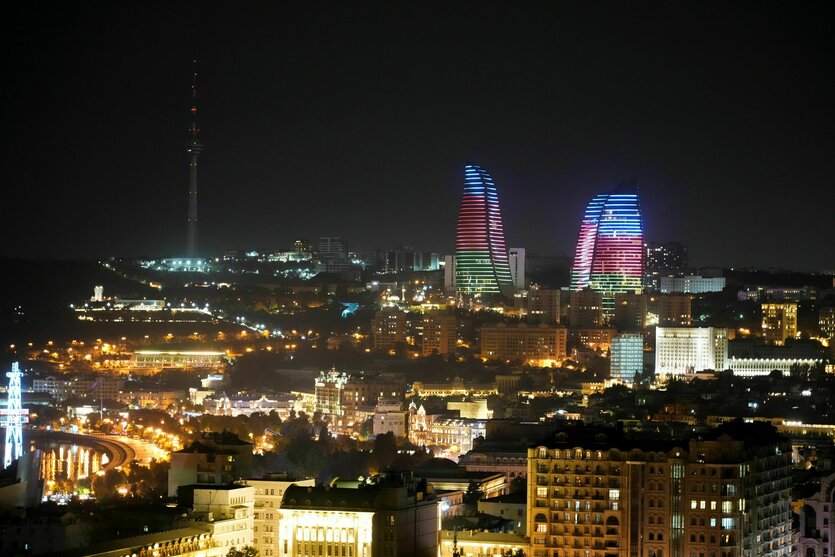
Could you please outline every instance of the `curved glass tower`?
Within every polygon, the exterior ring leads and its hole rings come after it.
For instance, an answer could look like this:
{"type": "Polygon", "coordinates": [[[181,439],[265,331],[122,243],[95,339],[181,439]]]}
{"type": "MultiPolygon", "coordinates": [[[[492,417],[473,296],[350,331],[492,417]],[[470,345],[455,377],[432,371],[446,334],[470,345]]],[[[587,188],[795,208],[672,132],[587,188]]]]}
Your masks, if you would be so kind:
{"type": "Polygon", "coordinates": [[[636,182],[632,181],[621,184],[611,191],[595,196],[588,205],[582,222],[571,275],[571,290],[580,290],[588,287],[602,292],[604,314],[610,317],[613,313],[615,293],[641,291],[644,259],[642,219],[639,206],[636,182]]]}
{"type": "Polygon", "coordinates": [[[508,297],[514,293],[508,260],[508,255],[496,188],[492,178],[484,169],[476,165],[465,165],[465,184],[457,226],[455,266],[455,283],[458,294],[470,298],[479,298],[503,296],[508,297]]]}

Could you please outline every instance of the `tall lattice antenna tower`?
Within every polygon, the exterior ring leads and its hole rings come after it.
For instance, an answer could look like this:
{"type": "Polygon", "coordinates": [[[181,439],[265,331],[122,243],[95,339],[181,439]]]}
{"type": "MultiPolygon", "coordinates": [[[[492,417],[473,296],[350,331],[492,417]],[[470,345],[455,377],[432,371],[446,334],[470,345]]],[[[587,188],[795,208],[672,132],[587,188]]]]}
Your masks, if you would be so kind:
{"type": "Polygon", "coordinates": [[[189,111],[191,118],[191,126],[188,130],[185,146],[188,158],[189,181],[188,200],[187,235],[186,256],[195,257],[198,252],[198,229],[197,206],[197,175],[198,159],[203,148],[203,144],[199,137],[199,128],[197,122],[197,116],[198,108],[197,104],[198,78],[197,68],[198,60],[194,58],[192,64],[192,85],[191,89],[192,95],[191,104],[189,111]]]}
{"type": "Polygon", "coordinates": [[[13,362],[11,371],[5,374],[9,379],[7,408],[0,410],[6,430],[4,450],[4,468],[8,468],[14,460],[19,459],[23,453],[22,424],[28,422],[28,410],[22,408],[21,395],[21,380],[22,374],[19,369],[19,363],[13,362]]]}

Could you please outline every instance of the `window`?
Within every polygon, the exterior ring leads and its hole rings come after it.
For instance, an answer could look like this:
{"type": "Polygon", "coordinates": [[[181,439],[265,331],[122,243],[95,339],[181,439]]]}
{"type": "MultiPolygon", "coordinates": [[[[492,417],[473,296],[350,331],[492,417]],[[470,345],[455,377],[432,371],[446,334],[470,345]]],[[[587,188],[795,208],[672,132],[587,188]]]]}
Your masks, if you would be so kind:
{"type": "Polygon", "coordinates": [[[722,512],[725,513],[729,513],[733,512],[733,502],[731,501],[723,501],[722,504],[722,512]]]}
{"type": "Polygon", "coordinates": [[[547,524],[541,523],[540,524],[536,524],[536,532],[539,533],[547,533],[547,524]]]}
{"type": "Polygon", "coordinates": [[[728,518],[722,518],[721,521],[721,527],[723,530],[732,529],[734,528],[734,518],[726,517],[728,518]]]}
{"type": "Polygon", "coordinates": [[[548,488],[546,487],[537,487],[536,489],[536,493],[537,497],[543,498],[547,497],[548,488]]]}

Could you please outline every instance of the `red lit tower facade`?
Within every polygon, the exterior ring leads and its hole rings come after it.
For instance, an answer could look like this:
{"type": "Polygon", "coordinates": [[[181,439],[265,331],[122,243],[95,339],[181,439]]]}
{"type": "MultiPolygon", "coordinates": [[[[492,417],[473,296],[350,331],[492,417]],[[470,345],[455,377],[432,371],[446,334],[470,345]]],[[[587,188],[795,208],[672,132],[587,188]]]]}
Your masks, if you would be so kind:
{"type": "Polygon", "coordinates": [[[465,184],[457,226],[455,266],[455,284],[458,295],[471,300],[487,300],[491,298],[510,297],[514,292],[508,260],[508,255],[497,192],[493,179],[486,170],[476,165],[466,165],[465,170],[465,184]]]}
{"type": "Polygon", "coordinates": [[[604,316],[609,319],[613,317],[615,293],[641,292],[644,262],[643,229],[636,184],[632,181],[619,185],[612,191],[595,196],[588,205],[582,222],[571,275],[571,290],[591,289],[602,292],[604,316]]]}

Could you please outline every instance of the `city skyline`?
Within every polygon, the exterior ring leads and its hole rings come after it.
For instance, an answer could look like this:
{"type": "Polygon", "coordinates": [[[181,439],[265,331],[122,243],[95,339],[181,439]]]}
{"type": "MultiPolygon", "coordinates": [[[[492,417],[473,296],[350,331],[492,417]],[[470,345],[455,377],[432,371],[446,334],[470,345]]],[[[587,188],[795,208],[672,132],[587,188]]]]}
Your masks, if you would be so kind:
{"type": "Polygon", "coordinates": [[[201,155],[201,245],[209,254],[234,249],[282,247],[299,238],[338,235],[364,251],[399,244],[452,253],[460,167],[468,160],[480,161],[502,185],[508,243],[539,253],[570,256],[578,229],[578,218],[590,196],[634,176],[640,182],[648,241],[683,241],[694,265],[781,267],[812,271],[835,267],[835,253],[820,242],[834,226],[832,212],[808,213],[808,203],[821,207],[834,204],[827,154],[832,151],[831,78],[817,69],[826,61],[828,6],[799,12],[772,6],[756,11],[734,6],[648,8],[539,6],[530,9],[446,7],[442,19],[421,10],[366,11],[360,26],[351,11],[252,7],[226,11],[207,7],[196,14],[179,4],[163,6],[56,9],[41,14],[23,5],[12,14],[20,23],[4,41],[10,57],[3,65],[13,84],[6,92],[7,138],[3,179],[14,187],[6,201],[14,209],[4,221],[3,256],[54,258],[181,255],[187,179],[182,148],[190,62],[196,52],[201,59],[201,137],[209,146],[201,155]],[[788,229],[762,224],[793,218],[788,229]],[[116,29],[105,22],[125,20],[133,23],[116,29]],[[55,149],[55,135],[67,138],[55,149]]]}

